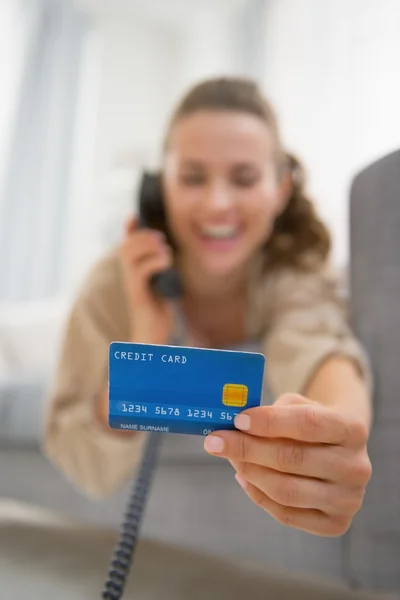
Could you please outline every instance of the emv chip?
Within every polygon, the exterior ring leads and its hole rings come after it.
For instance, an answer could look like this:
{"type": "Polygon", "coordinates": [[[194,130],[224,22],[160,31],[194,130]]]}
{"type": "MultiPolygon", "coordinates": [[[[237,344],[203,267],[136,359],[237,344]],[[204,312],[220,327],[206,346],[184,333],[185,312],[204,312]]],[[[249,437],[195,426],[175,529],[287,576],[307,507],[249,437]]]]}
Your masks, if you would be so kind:
{"type": "Polygon", "coordinates": [[[248,394],[248,388],[246,385],[238,384],[225,384],[223,388],[222,400],[224,405],[234,407],[242,407],[246,406],[247,402],[248,394]]]}

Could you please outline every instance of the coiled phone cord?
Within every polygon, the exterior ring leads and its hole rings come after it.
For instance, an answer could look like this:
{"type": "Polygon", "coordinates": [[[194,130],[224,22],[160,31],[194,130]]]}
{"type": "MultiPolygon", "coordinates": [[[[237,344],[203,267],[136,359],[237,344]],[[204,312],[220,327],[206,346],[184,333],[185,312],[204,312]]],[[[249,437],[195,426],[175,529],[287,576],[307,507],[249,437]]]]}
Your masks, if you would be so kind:
{"type": "Polygon", "coordinates": [[[138,474],[136,478],[130,495],[119,538],[116,545],[108,574],[108,578],[103,589],[102,598],[108,600],[118,600],[122,598],[140,533],[140,528],[148,494],[156,467],[162,434],[151,433],[147,442],[138,474]]]}

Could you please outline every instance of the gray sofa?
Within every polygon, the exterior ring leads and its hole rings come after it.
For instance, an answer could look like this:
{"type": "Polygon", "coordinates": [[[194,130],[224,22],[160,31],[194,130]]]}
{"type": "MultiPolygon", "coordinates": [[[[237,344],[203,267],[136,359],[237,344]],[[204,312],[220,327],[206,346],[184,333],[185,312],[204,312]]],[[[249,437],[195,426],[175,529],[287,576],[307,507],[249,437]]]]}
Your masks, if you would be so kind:
{"type": "Polygon", "coordinates": [[[351,188],[350,209],[351,237],[350,294],[351,321],[358,336],[368,350],[374,373],[375,384],[374,405],[374,424],[369,444],[369,450],[373,466],[373,476],[370,482],[363,507],[345,540],[349,577],[363,585],[400,590],[400,370],[399,366],[400,340],[400,150],[372,164],[356,177],[351,188]]]}
{"type": "MultiPolygon", "coordinates": [[[[400,346],[400,245],[398,234],[400,230],[400,209],[398,187],[400,180],[400,152],[366,169],[354,182],[351,200],[352,255],[351,270],[351,313],[354,326],[369,351],[375,371],[376,385],[375,403],[376,413],[370,448],[374,471],[363,506],[347,536],[334,539],[318,538],[277,524],[247,499],[236,483],[230,465],[203,452],[201,439],[181,436],[166,436],[142,531],[143,536],[226,557],[239,558],[293,574],[304,574],[361,588],[381,590],[400,590],[400,404],[397,397],[400,386],[400,370],[397,363],[400,346]]],[[[0,495],[54,509],[84,522],[115,526],[119,523],[130,484],[112,497],[99,503],[88,500],[58,473],[40,453],[41,418],[47,378],[4,379],[0,386],[0,495]]]]}

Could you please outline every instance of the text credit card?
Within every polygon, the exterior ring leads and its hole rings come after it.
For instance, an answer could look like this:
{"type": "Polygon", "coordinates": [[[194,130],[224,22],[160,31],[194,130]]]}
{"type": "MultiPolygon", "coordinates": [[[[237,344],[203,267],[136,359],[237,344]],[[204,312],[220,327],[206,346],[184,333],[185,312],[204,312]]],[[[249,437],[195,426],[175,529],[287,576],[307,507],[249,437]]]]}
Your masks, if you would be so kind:
{"type": "Polygon", "coordinates": [[[259,353],[156,345],[112,342],[109,352],[109,426],[115,429],[203,435],[219,429],[234,429],[233,418],[242,410],[260,405],[261,401],[265,359],[264,355],[259,353]]]}

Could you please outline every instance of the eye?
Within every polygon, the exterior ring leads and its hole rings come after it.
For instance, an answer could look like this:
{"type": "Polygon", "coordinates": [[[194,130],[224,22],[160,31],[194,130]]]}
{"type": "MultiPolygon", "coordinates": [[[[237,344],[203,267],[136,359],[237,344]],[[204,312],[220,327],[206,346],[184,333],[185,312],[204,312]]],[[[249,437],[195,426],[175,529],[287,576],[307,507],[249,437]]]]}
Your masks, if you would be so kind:
{"type": "Polygon", "coordinates": [[[182,184],[191,187],[200,186],[205,184],[206,180],[205,176],[203,174],[199,173],[188,173],[180,175],[180,180],[182,184]]]}
{"type": "Polygon", "coordinates": [[[232,180],[233,184],[239,187],[247,188],[255,186],[259,182],[260,178],[260,174],[258,170],[252,169],[247,169],[245,170],[238,170],[232,174],[232,180]]]}

